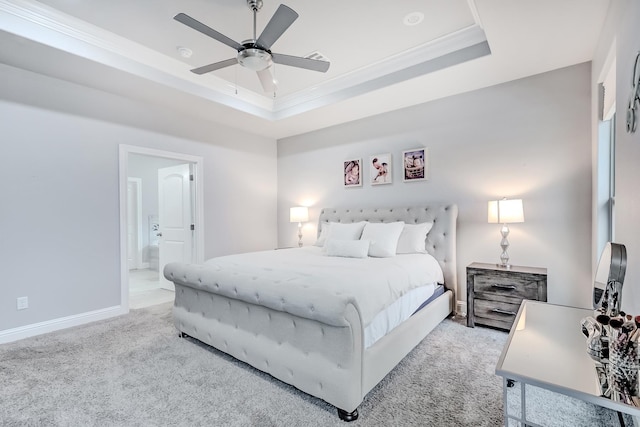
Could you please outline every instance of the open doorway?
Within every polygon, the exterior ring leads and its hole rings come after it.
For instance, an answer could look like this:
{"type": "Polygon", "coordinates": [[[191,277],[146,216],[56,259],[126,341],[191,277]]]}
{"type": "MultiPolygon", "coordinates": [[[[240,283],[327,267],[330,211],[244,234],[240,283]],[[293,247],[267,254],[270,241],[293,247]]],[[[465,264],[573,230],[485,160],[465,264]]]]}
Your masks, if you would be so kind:
{"type": "Polygon", "coordinates": [[[129,146],[120,146],[120,176],[121,188],[126,185],[126,198],[121,197],[121,233],[125,234],[123,241],[126,245],[121,244],[122,282],[122,304],[135,309],[174,300],[172,283],[162,277],[162,268],[169,262],[201,262],[203,258],[203,237],[201,221],[202,190],[199,178],[202,168],[202,159],[193,156],[129,146]]]}

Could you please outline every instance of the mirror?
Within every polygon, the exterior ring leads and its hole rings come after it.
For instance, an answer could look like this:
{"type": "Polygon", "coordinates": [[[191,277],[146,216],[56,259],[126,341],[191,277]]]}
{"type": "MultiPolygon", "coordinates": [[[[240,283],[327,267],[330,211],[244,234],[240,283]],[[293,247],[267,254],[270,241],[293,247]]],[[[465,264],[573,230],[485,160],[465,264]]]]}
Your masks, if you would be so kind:
{"type": "Polygon", "coordinates": [[[620,311],[621,303],[621,292],[626,270],[627,259],[625,246],[617,243],[607,242],[601,255],[594,280],[593,295],[593,299],[594,309],[609,316],[617,316],[620,311]]]}

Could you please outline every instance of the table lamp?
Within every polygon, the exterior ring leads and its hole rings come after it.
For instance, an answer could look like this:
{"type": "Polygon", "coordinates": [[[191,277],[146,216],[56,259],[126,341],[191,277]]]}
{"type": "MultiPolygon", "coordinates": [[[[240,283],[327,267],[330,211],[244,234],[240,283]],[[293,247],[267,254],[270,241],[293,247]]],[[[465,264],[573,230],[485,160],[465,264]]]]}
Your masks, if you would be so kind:
{"type": "Polygon", "coordinates": [[[297,222],[298,224],[298,237],[299,239],[298,244],[299,248],[303,246],[302,239],[302,222],[307,222],[309,218],[308,215],[308,207],[291,207],[290,210],[290,222],[294,223],[297,222]]]}
{"type": "Polygon", "coordinates": [[[508,224],[513,223],[524,223],[523,204],[521,199],[514,199],[508,200],[504,197],[502,200],[492,201],[488,201],[488,223],[499,223],[503,224],[501,230],[502,239],[500,245],[502,249],[502,253],[500,257],[501,262],[498,266],[506,268],[510,268],[509,257],[507,250],[509,246],[508,236],[509,232],[508,224]]]}

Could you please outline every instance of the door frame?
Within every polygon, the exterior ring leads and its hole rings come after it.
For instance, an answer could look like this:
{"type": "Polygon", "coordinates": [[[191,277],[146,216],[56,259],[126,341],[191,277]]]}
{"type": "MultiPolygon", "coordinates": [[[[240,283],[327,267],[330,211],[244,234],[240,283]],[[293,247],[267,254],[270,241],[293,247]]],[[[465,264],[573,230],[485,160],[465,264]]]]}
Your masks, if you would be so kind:
{"type": "MultiPolygon", "coordinates": [[[[131,177],[127,177],[127,192],[129,183],[134,184],[136,191],[135,197],[136,201],[135,212],[133,212],[136,218],[135,243],[135,252],[133,259],[134,268],[137,269],[141,267],[142,261],[142,230],[141,226],[142,222],[142,196],[141,192],[142,188],[142,182],[141,178],[131,177]]],[[[132,207],[127,205],[127,220],[129,217],[129,209],[132,207]]],[[[128,241],[128,234],[129,232],[127,223],[127,243],[128,241]]],[[[127,254],[129,249],[127,244],[127,254]]],[[[129,265],[128,269],[132,269],[129,265]]]]}
{"type": "Polygon", "coordinates": [[[203,157],[130,145],[119,144],[119,187],[120,221],[120,259],[121,275],[120,279],[121,287],[121,306],[127,313],[129,309],[129,279],[127,247],[127,197],[128,163],[129,154],[136,154],[173,159],[187,162],[193,164],[194,206],[193,218],[195,227],[194,240],[194,249],[193,258],[195,263],[204,263],[204,226],[203,222],[204,212],[203,157]]]}

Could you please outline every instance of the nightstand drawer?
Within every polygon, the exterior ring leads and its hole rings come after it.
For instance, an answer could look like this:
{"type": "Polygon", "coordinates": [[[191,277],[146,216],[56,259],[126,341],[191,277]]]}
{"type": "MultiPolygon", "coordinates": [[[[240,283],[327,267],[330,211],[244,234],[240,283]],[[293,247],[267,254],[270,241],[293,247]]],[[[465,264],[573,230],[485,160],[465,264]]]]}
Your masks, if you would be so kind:
{"type": "Polygon", "coordinates": [[[476,322],[487,324],[489,320],[497,322],[500,325],[490,325],[493,326],[502,327],[509,330],[519,310],[520,304],[507,303],[480,299],[475,299],[474,304],[474,315],[476,319],[476,322]]]}
{"type": "Polygon", "coordinates": [[[538,299],[538,285],[537,281],[526,278],[509,276],[501,276],[494,274],[487,275],[481,274],[474,275],[473,285],[475,293],[489,293],[498,295],[507,296],[523,299],[538,299]]]}

